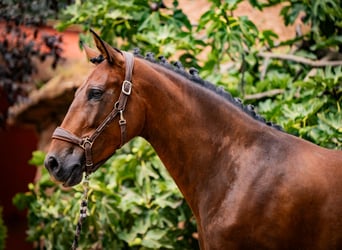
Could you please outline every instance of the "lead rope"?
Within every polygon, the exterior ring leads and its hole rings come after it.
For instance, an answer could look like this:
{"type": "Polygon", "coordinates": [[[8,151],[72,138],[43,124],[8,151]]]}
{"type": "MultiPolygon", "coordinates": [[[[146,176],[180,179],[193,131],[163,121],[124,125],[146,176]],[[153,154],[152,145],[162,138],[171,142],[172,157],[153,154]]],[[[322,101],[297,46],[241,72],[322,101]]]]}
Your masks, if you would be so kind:
{"type": "Polygon", "coordinates": [[[72,250],[76,250],[78,246],[79,240],[83,222],[87,216],[88,195],[89,187],[89,175],[90,174],[86,173],[84,179],[82,183],[83,189],[82,201],[81,202],[79,219],[77,224],[76,227],[74,239],[72,245],[72,250]]]}

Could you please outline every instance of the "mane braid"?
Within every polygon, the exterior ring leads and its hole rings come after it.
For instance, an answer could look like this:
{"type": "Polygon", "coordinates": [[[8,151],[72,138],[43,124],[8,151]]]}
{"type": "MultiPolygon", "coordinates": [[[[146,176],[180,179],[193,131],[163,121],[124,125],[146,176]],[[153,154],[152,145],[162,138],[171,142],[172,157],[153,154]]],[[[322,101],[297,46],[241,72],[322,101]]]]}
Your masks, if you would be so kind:
{"type": "Polygon", "coordinates": [[[198,69],[192,67],[189,69],[189,73],[185,71],[184,67],[182,66],[181,62],[177,61],[173,63],[173,65],[168,62],[164,56],[158,57],[159,61],[154,58],[154,54],[152,52],[148,52],[145,57],[141,56],[139,49],[134,49],[134,55],[136,56],[157,64],[162,66],[176,73],[181,75],[195,83],[200,85],[207,89],[212,91],[229,101],[256,120],[261,122],[280,131],[284,131],[282,127],[267,120],[260,115],[255,112],[254,106],[250,104],[244,106],[240,98],[234,98],[229,92],[225,91],[223,87],[215,85],[207,81],[200,78],[198,69]]]}
{"type": "Polygon", "coordinates": [[[199,77],[199,71],[195,68],[191,67],[188,74],[183,66],[179,61],[174,62],[173,65],[168,62],[164,56],[158,57],[159,61],[156,60],[152,52],[148,52],[145,57],[141,56],[139,48],[134,50],[134,55],[138,57],[142,58],[148,61],[162,66],[176,73],[181,75],[186,78],[199,85],[214,92],[229,101],[236,106],[256,120],[261,122],[280,131],[284,131],[281,126],[268,121],[263,117],[255,112],[254,106],[250,104],[246,105],[243,104],[241,98],[234,98],[229,92],[225,91],[223,87],[215,85],[199,77]]]}

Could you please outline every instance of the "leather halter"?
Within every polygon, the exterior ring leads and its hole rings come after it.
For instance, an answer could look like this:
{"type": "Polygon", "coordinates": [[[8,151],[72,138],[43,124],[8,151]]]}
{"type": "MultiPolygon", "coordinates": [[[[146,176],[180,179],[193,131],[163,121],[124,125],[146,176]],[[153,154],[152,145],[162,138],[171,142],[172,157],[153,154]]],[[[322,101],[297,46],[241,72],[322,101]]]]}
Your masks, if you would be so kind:
{"type": "Polygon", "coordinates": [[[118,100],[115,104],[112,110],[103,121],[92,134],[93,135],[80,138],[72,133],[61,127],[57,127],[53,133],[52,138],[69,142],[78,146],[84,149],[85,153],[86,167],[85,171],[87,175],[95,171],[97,166],[94,166],[92,159],[92,146],[95,140],[114,118],[119,115],[119,124],[121,132],[121,141],[120,148],[125,143],[126,139],[126,121],[123,115],[125,110],[128,98],[130,96],[132,89],[132,82],[131,82],[134,63],[134,56],[130,53],[122,51],[125,58],[126,65],[125,78],[122,85],[122,89],[118,100]]]}

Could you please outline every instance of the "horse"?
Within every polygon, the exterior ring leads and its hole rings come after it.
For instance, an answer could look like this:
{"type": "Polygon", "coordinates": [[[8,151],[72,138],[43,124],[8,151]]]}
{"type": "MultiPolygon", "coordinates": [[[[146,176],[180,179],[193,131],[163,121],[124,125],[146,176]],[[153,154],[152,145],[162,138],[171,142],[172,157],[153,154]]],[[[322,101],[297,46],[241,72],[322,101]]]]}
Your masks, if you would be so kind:
{"type": "Polygon", "coordinates": [[[161,58],[159,63],[149,54],[146,58],[113,48],[92,31],[97,51],[85,46],[86,54],[95,67],[86,80],[79,88],[60,127],[56,128],[44,163],[52,178],[66,186],[72,186],[81,182],[84,171],[88,174],[95,171],[119,148],[133,138],[139,136],[144,138],[151,144],[179,188],[192,211],[197,223],[200,249],[224,249],[342,249],[342,153],[338,150],[326,149],[285,132],[273,124],[265,121],[250,107],[243,105],[228,93],[201,79],[194,68],[188,74],[179,63],[172,65],[161,58]]]}

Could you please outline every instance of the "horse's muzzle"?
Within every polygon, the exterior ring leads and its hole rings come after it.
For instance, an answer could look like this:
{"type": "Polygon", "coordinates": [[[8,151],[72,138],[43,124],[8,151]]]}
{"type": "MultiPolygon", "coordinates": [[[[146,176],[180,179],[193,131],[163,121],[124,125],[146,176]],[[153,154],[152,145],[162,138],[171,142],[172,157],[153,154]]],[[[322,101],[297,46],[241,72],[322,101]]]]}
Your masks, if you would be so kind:
{"type": "Polygon", "coordinates": [[[81,182],[83,175],[84,167],[82,167],[81,161],[78,159],[74,157],[68,157],[62,160],[57,157],[53,155],[50,154],[46,156],[45,161],[44,163],[46,168],[54,179],[59,182],[62,182],[64,186],[73,186],[81,182]]]}

